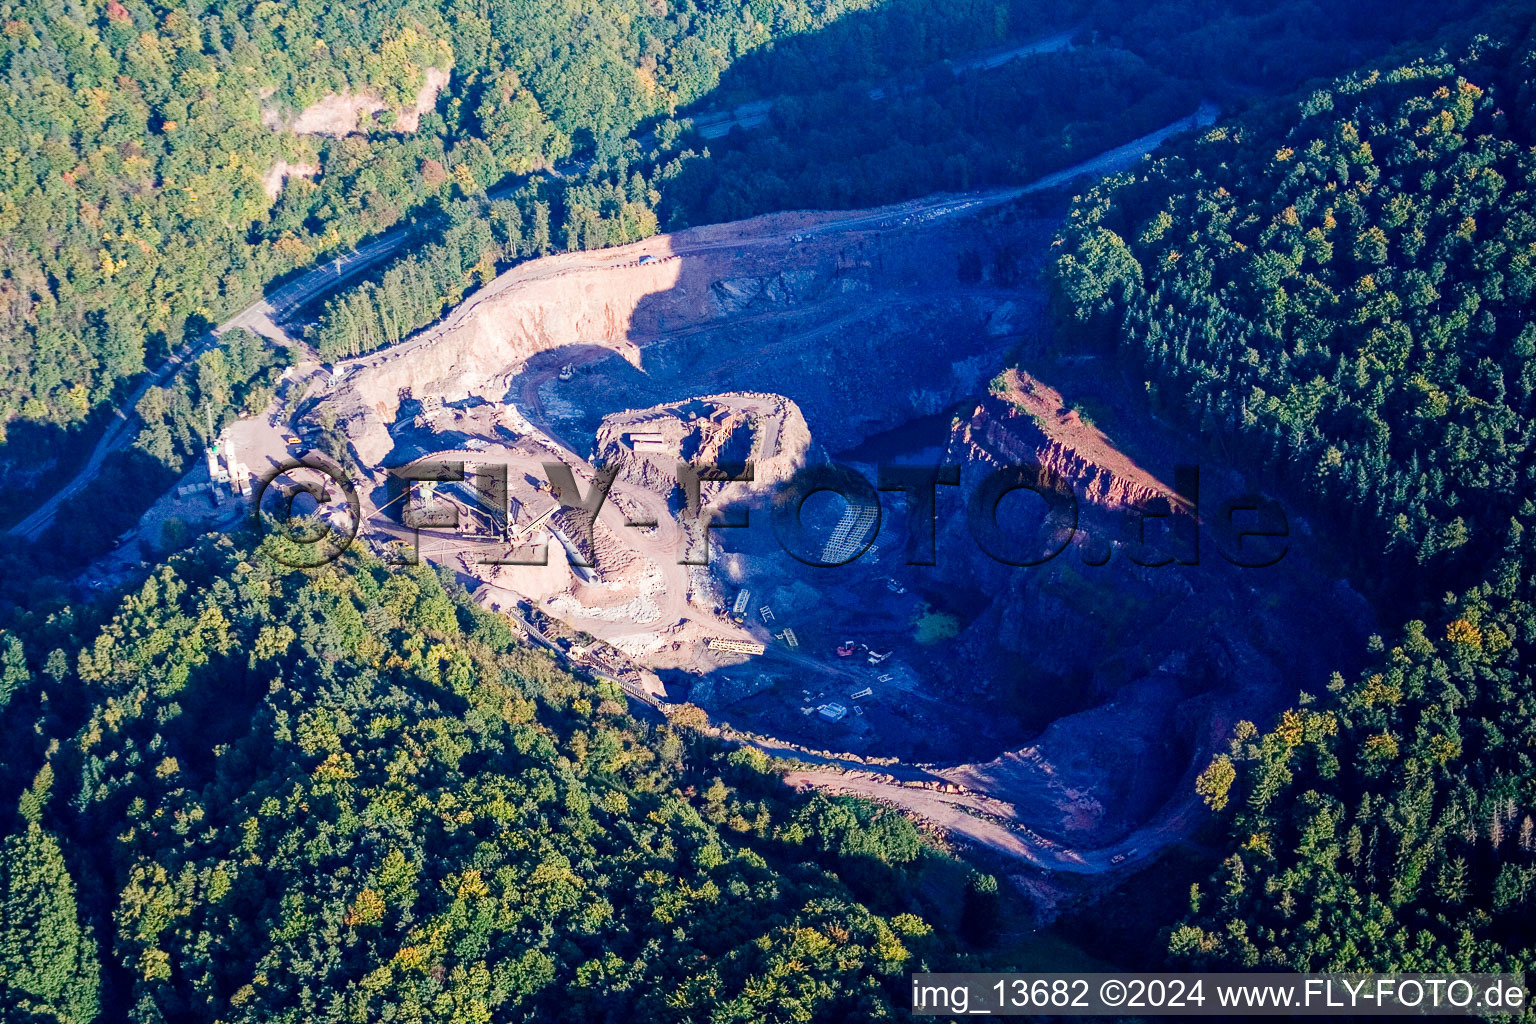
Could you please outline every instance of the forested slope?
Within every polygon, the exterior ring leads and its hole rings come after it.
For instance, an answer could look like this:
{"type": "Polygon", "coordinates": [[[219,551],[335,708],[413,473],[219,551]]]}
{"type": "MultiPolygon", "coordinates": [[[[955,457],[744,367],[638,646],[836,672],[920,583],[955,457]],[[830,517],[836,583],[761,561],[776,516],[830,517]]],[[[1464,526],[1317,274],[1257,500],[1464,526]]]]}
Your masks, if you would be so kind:
{"type": "Polygon", "coordinates": [[[1323,502],[1360,518],[1356,525],[1417,565],[1466,544],[1482,527],[1500,531],[1516,497],[1533,483],[1522,455],[1531,444],[1536,332],[1527,315],[1536,280],[1529,83],[1515,53],[1525,44],[1486,42],[1461,61],[1432,61],[1360,75],[1314,94],[1277,124],[1254,121],[1215,129],[1186,155],[1164,159],[1150,174],[1108,182],[1078,204],[1056,276],[1063,306],[1079,323],[1108,324],[1124,351],[1145,365],[1161,402],[1244,437],[1261,461],[1290,461],[1323,502]]]}
{"type": "Polygon", "coordinates": [[[1209,803],[1233,809],[1231,852],[1211,884],[1192,894],[1192,917],[1171,936],[1181,962],[1326,970],[1528,967],[1536,956],[1527,922],[1536,893],[1535,614],[1535,520],[1536,327],[1530,318],[1536,254],[1536,48],[1528,11],[1513,10],[1456,50],[1352,75],[1267,115],[1224,126],[1140,171],[1105,182],[1076,202],[1052,276],[1063,323],[1079,345],[1108,344],[1138,365],[1156,402],[1194,427],[1228,439],[1252,466],[1274,465],[1309,498],[1336,550],[1355,553],[1339,570],[1366,573],[1379,597],[1410,621],[1373,649],[1371,664],[1354,679],[1295,680],[1302,699],[1266,732],[1241,723],[1231,749],[1200,780],[1209,803]]]}
{"type": "MultiPolygon", "coordinates": [[[[252,5],[221,0],[192,9],[137,0],[84,5],[57,2],[0,4],[0,224],[8,243],[0,253],[4,300],[0,313],[0,423],[78,424],[152,358],[255,295],[267,281],[390,226],[425,204],[479,193],[505,176],[543,169],[566,156],[614,156],[637,125],[705,95],[736,58],[786,34],[813,32],[871,4],[858,0],[775,6],[625,2],[597,7],[500,0],[492,3],[393,1],[350,7],[316,2],[252,5]],[[375,95],[388,109],[331,138],[287,131],[300,110],[332,94],[375,95]],[[431,69],[453,73],[446,91],[413,131],[400,131],[396,115],[411,105],[431,69]],[[310,171],[274,188],[269,176],[281,161],[310,171]]],[[[999,3],[932,10],[937,19],[890,59],[937,60],[947,49],[991,46],[1039,7],[999,3]]],[[[554,182],[542,178],[525,199],[528,210],[554,182]]]]}
{"type": "Polygon", "coordinates": [[[418,200],[417,166],[424,158],[444,159],[444,143],[435,131],[326,146],[327,172],[316,186],[300,182],[274,202],[262,180],[277,160],[314,160],[316,145],[263,125],[262,106],[279,111],[310,102],[332,88],[374,89],[393,100],[416,92],[428,66],[451,67],[448,29],[435,9],[397,4],[372,5],[368,18],[349,19],[329,4],[274,7],[253,16],[238,4],[212,4],[195,18],[184,9],[130,1],[95,5],[18,3],[4,5],[0,35],[0,153],[0,220],[8,240],[0,260],[6,295],[0,330],[0,418],[67,424],[77,422],[110,397],[119,381],[140,371],[153,351],[176,345],[187,330],[324,248],[348,242],[387,225],[418,200]]]}
{"type": "Polygon", "coordinates": [[[11,794],[0,855],[0,1006],[44,1020],[128,1019],[139,1024],[164,1021],[869,1020],[889,1018],[898,975],[954,948],[916,914],[915,887],[964,871],[926,847],[904,817],[851,802],[793,798],[755,750],[730,750],[688,727],[646,726],[629,716],[617,685],[581,683],[514,639],[506,621],[449,592],[431,569],[389,570],[374,562],[341,563],[308,574],[282,570],[263,553],[213,540],[154,574],[99,626],[57,617],[3,638],[5,790],[11,794]]]}

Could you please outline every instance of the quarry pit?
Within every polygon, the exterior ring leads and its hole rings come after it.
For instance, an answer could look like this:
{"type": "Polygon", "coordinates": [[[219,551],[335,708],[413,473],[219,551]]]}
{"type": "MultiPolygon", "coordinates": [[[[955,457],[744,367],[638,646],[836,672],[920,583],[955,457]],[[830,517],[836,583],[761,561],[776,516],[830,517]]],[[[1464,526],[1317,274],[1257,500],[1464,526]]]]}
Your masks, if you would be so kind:
{"type": "MultiPolygon", "coordinates": [[[[1061,202],[1014,192],[938,197],[871,211],[781,214],[660,236],[623,248],[552,256],[511,269],[415,340],[314,372],[294,389],[291,429],[330,438],[361,483],[362,539],[386,558],[419,557],[451,569],[478,600],[562,647],[571,659],[662,705],[690,702],[769,752],[805,761],[790,781],[887,799],[939,823],[957,837],[1048,868],[1094,873],[1136,863],[1188,831],[1195,814],[1192,780],[1244,719],[1262,719],[1370,627],[1363,601],[1327,577],[1304,522],[1292,522],[1287,558],[1269,570],[1236,569],[1202,545],[1197,563],[1145,567],[1128,558],[1127,511],[1170,499],[1154,548],[1187,530],[1207,532],[1170,485],[1176,465],[1199,465],[1204,490],[1241,494],[1250,482],[1150,414],[1109,355],[1064,351],[1047,327],[1038,277],[1061,202]],[[770,525],[774,501],[799,470],[836,462],[875,482],[883,465],[955,466],[961,485],[936,489],[934,565],[907,565],[908,511],[901,493],[881,493],[877,512],[823,491],[803,505],[804,538],[841,566],[812,566],[786,552],[770,525]],[[978,546],[967,523],[967,497],[993,468],[1035,461],[1075,493],[1080,511],[1056,558],[1027,569],[997,562],[978,546]],[[692,518],[677,464],[749,462],[753,480],[698,485],[717,529],[692,518]],[[613,476],[595,520],[578,508],[600,472],[613,476]],[[390,471],[436,466],[402,494],[390,471]],[[552,462],[571,467],[568,496],[547,470],[552,462]],[[678,557],[705,544],[707,566],[678,557]]],[[[252,467],[285,457],[274,431],[251,428],[239,441],[252,467]]],[[[1006,498],[996,516],[1039,530],[1043,517],[1021,497],[1006,498]]]]}

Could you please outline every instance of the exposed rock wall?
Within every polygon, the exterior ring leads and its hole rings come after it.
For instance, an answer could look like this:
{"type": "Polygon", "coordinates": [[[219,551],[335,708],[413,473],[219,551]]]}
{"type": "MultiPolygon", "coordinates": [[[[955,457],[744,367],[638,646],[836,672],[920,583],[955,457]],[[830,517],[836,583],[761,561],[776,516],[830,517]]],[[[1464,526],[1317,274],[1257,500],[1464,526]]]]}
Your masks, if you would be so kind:
{"type": "Polygon", "coordinates": [[[1070,482],[1079,500],[1111,510],[1141,507],[1154,498],[1167,498],[1178,511],[1189,507],[1176,496],[1173,488],[1120,452],[1101,431],[1068,406],[1058,392],[1021,371],[1009,370],[991,396],[977,404],[956,432],[952,454],[965,460],[994,464],[1035,463],[1070,482]]]}
{"type": "MultiPolygon", "coordinates": [[[[278,112],[269,109],[263,113],[264,124],[273,129],[285,128],[299,135],[318,135],[339,138],[367,128],[369,120],[388,107],[376,92],[343,90],[325,96],[285,122],[278,112]]],[[[423,84],[411,104],[395,109],[395,119],[389,130],[401,133],[412,133],[418,129],[421,117],[433,109],[440,93],[450,82],[450,70],[428,67],[425,72],[423,84]]]]}
{"type": "Polygon", "coordinates": [[[347,362],[347,385],[356,400],[330,403],[345,420],[361,413],[391,419],[403,388],[440,395],[446,402],[476,396],[500,403],[529,361],[541,353],[565,349],[557,358],[590,363],[612,351],[641,372],[626,387],[656,386],[654,401],[665,401],[680,393],[763,392],[784,395],[798,405],[828,451],[837,452],[917,416],[941,411],[977,388],[1007,342],[987,326],[1005,303],[1017,318],[1039,307],[1034,292],[954,287],[950,274],[957,250],[975,245],[975,220],[935,221],[896,237],[889,230],[835,230],[841,220],[875,221],[866,213],[775,214],[730,224],[706,226],[607,250],[553,255],[512,268],[451,312],[444,320],[400,345],[347,362]]]}

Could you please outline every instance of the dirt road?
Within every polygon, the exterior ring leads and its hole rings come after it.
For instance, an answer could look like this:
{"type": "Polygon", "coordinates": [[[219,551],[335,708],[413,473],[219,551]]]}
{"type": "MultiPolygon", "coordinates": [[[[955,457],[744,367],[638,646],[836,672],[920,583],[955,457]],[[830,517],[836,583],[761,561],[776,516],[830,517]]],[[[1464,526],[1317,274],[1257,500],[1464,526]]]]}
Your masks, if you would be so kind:
{"type": "Polygon", "coordinates": [[[798,788],[814,788],[828,793],[854,795],[878,801],[915,815],[959,840],[976,844],[1044,869],[1089,875],[1134,868],[1189,833],[1201,814],[1197,800],[1181,800],[1165,815],[1114,844],[1086,850],[1067,848],[1031,830],[1008,803],[981,794],[944,792],[888,780],[834,771],[796,770],[785,773],[785,782],[798,788]]]}
{"type": "Polygon", "coordinates": [[[958,194],[944,193],[863,211],[776,213],[727,224],[705,226],[675,235],[661,235],[619,247],[590,251],[561,253],[533,260],[507,271],[469,297],[443,319],[398,345],[337,362],[338,377],[358,368],[406,358],[477,317],[481,306],[510,290],[572,274],[631,266],[644,256],[656,259],[688,257],[721,250],[738,252],[761,247],[782,247],[797,236],[802,240],[858,231],[885,230],[1006,203],[1023,195],[1059,187],[1084,176],[1101,174],[1130,166],[1177,133],[1213,123],[1220,110],[1213,103],[1205,102],[1192,114],[1126,144],[1025,185],[958,194]]]}
{"type": "Polygon", "coordinates": [[[1204,100],[1195,112],[1164,127],[1076,165],[1043,177],[1019,190],[1021,194],[1061,187],[1077,179],[1089,176],[1100,176],[1124,170],[1134,165],[1173,136],[1182,132],[1207,127],[1214,123],[1220,113],[1220,106],[1209,100],[1204,100]]]}
{"type": "Polygon", "coordinates": [[[890,804],[916,815],[952,835],[1045,869],[1092,873],[1108,869],[1108,856],[1102,851],[1094,851],[1091,860],[1070,850],[1065,850],[1030,832],[1022,824],[1013,829],[979,814],[994,812],[995,801],[964,794],[950,794],[829,771],[791,771],[784,776],[787,783],[798,788],[811,787],[827,792],[859,796],[890,804]],[[1102,857],[1103,865],[1094,863],[1102,857]]]}
{"type": "Polygon", "coordinates": [[[1236,716],[1230,708],[1214,710],[1206,722],[1184,777],[1174,787],[1170,798],[1156,814],[1118,841],[1089,849],[1070,848],[1030,829],[1028,820],[1005,798],[971,790],[948,793],[930,786],[948,781],[959,772],[949,768],[922,768],[900,764],[874,766],[814,755],[769,742],[753,743],[772,757],[830,764],[826,770],[798,769],[785,773],[788,784],[835,794],[849,794],[880,801],[921,818],[962,841],[971,842],[1044,869],[1089,875],[1131,870],[1155,858],[1160,851],[1189,837],[1209,813],[1194,790],[1194,777],[1226,743],[1236,716]]]}

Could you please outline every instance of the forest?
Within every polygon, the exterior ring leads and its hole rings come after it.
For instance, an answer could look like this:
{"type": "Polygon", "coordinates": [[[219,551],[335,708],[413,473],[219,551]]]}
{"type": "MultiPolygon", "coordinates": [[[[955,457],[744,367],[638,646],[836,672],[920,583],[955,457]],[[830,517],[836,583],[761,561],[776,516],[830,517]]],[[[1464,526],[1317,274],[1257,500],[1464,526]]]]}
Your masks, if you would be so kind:
{"type": "Polygon", "coordinates": [[[1253,467],[1272,467],[1338,534],[1346,565],[1401,626],[1372,641],[1367,668],[1350,678],[1298,681],[1298,703],[1265,729],[1245,721],[1198,782],[1207,804],[1230,815],[1230,849],[1214,877],[1191,890],[1188,917],[1168,934],[1175,964],[1310,971],[1520,969],[1536,958],[1528,923],[1536,888],[1536,681],[1536,551],[1530,531],[1536,524],[1536,326],[1529,321],[1536,258],[1535,39],[1529,10],[1510,9],[1451,50],[1364,70],[1210,132],[1134,172],[1108,179],[1075,201],[1050,275],[1058,318],[1070,343],[1122,354],[1157,405],[1196,430],[1231,439],[1253,467]]]}
{"type": "MultiPolygon", "coordinates": [[[[558,248],[601,246],[657,231],[654,189],[628,169],[644,156],[636,131],[655,152],[677,153],[680,131],[669,115],[708,94],[737,59],[789,34],[814,35],[870,3],[781,6],[624,3],[599,10],[515,2],[489,4],[388,2],[354,10],[315,2],[255,7],[217,2],[193,10],[134,1],[86,8],[73,3],[0,4],[0,153],[0,222],[7,242],[0,250],[0,478],[13,496],[5,522],[60,485],[99,437],[144,373],[285,278],[395,227],[412,232],[406,255],[339,298],[315,342],[328,358],[389,343],[422,326],[497,269],[558,248]],[[373,96],[385,108],[334,136],[293,130],[300,112],[324,97],[373,96]],[[408,129],[406,114],[432,72],[448,72],[448,83],[408,129]]],[[[179,475],[229,419],[262,404],[275,376],[295,355],[275,345],[258,359],[238,333],[134,405],[141,425],[135,445],[106,459],[93,531],[62,521],[5,576],[21,587],[93,557],[179,475]]],[[[860,45],[890,48],[889,61],[929,61],[1030,31],[1043,6],[999,4],[912,8],[860,45]]]]}
{"type": "MultiPolygon", "coordinates": [[[[598,12],[504,0],[487,5],[396,0],[355,10],[311,2],[253,9],[218,1],[192,11],[134,0],[90,9],[61,1],[0,5],[4,102],[0,104],[0,218],[9,242],[0,257],[6,299],[0,327],[0,423],[7,457],[53,452],[90,425],[130,379],[280,278],[405,220],[455,226],[440,206],[534,174],[518,206],[528,238],[536,237],[536,206],[550,206],[549,244],[485,244],[468,266],[485,268],[553,246],[599,246],[710,217],[794,205],[865,202],[1037,172],[1040,164],[1017,159],[1023,137],[1059,134],[1083,118],[1121,136],[1168,105],[1153,96],[1117,126],[1121,98],[1174,88],[1147,75],[1218,86],[1216,66],[1245,86],[1289,80],[1416,30],[1432,4],[1398,4],[1355,26],[1345,42],[1319,33],[1306,5],[1209,5],[1210,11],[1155,12],[1136,4],[999,0],[985,4],[908,0],[779,6],[621,3],[598,12]],[[987,83],[950,81],[935,95],[865,111],[870,127],[843,165],[810,172],[826,156],[815,127],[874,82],[922,82],[943,59],[1075,27],[1108,45],[1085,65],[1014,69],[987,83]],[[681,148],[675,115],[702,101],[720,105],[781,94],[795,95],[769,139],[800,138],[804,146],[762,141],[663,198],[680,153],[709,161],[707,147],[681,148]],[[331,93],[375,95],[388,109],[339,139],[285,130],[298,111],[331,93]],[[1028,77],[1060,83],[1037,98],[1068,101],[1022,133],[999,117],[1033,92],[993,110],[1028,77]],[[1224,64],[1195,61],[1189,53],[1219,37],[1230,47],[1265,40],[1277,57],[1224,64]],[[431,69],[450,72],[449,86],[411,132],[397,123],[431,69]],[[740,164],[766,160],[778,181],[755,180],[740,164]],[[576,157],[587,164],[570,179],[549,169],[576,157]],[[891,163],[913,164],[897,182],[874,171],[891,163]],[[269,178],[280,167],[311,166],[317,173],[269,178]],[[745,192],[740,202],[713,202],[702,193],[745,192]],[[1103,73],[1097,90],[1070,86],[1103,73]]],[[[408,274],[414,307],[441,305],[474,278],[408,274]]],[[[1458,10],[1440,5],[1427,25],[1458,10]]]]}
{"type": "Polygon", "coordinates": [[[169,1021],[878,1020],[891,1017],[908,971],[933,962],[963,962],[954,907],[984,922],[997,885],[934,848],[904,816],[852,800],[793,796],[759,750],[722,744],[685,705],[667,722],[632,718],[617,684],[573,677],[427,566],[391,569],[360,555],[307,574],[289,571],[247,537],[211,539],[162,566],[97,621],[41,613],[0,638],[0,728],[8,753],[0,770],[8,794],[0,853],[0,1002],[11,1021],[169,1021]]]}

